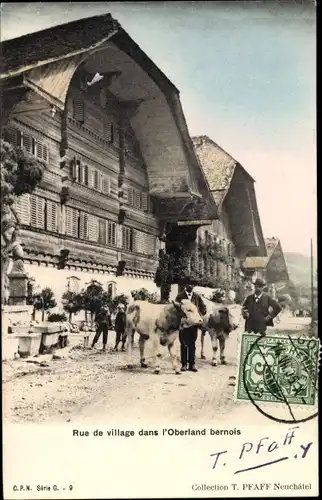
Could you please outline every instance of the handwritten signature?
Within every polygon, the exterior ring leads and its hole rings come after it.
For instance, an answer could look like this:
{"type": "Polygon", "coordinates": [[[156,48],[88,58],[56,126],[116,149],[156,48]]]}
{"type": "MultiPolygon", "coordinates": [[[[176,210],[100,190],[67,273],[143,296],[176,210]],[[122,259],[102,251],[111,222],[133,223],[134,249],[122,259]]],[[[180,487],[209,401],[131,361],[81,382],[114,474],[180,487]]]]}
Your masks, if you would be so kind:
{"type": "MultiPolygon", "coordinates": [[[[247,442],[242,445],[239,455],[239,460],[243,460],[248,452],[252,455],[259,456],[264,449],[266,452],[271,453],[281,448],[289,448],[295,436],[296,429],[299,429],[299,426],[289,428],[284,439],[280,444],[268,437],[261,437],[257,443],[247,442]]],[[[297,459],[304,459],[307,455],[313,443],[313,441],[305,444],[300,444],[297,451],[293,457],[287,455],[262,463],[244,468],[238,469],[233,473],[236,474],[272,465],[292,458],[297,459]]],[[[212,462],[212,470],[216,469],[221,466],[227,465],[224,461],[229,450],[224,450],[212,454],[209,456],[213,457],[212,462]]]]}

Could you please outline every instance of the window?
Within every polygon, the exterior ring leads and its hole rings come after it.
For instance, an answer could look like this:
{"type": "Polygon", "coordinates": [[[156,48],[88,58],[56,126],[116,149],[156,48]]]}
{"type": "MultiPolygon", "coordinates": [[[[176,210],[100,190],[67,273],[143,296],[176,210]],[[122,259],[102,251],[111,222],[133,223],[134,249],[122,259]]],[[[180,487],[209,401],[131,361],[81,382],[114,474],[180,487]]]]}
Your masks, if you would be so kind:
{"type": "Polygon", "coordinates": [[[24,225],[30,225],[30,195],[28,194],[24,194],[16,198],[15,205],[15,207],[20,223],[24,225]]]}
{"type": "Polygon", "coordinates": [[[52,232],[58,232],[58,220],[59,204],[50,200],[34,195],[25,194],[18,197],[15,203],[15,208],[18,217],[21,224],[40,229],[45,229],[52,232]]]}
{"type": "Polygon", "coordinates": [[[88,165],[84,165],[83,167],[84,171],[84,184],[87,186],[89,186],[89,170],[88,165]]]}
{"type": "Polygon", "coordinates": [[[108,176],[103,174],[102,185],[102,192],[105,194],[110,194],[110,177],[108,176]]]}
{"type": "Polygon", "coordinates": [[[39,197],[35,195],[31,195],[30,198],[30,223],[31,227],[33,227],[41,229],[45,229],[45,199],[39,197]]]}
{"type": "Polygon", "coordinates": [[[134,189],[132,187],[128,187],[128,204],[131,206],[133,206],[134,202],[134,189]]]}
{"type": "Polygon", "coordinates": [[[116,234],[117,226],[115,222],[108,221],[104,219],[99,219],[99,225],[98,232],[99,230],[98,239],[99,243],[105,245],[116,246],[117,242],[116,234]]]}
{"type": "Polygon", "coordinates": [[[58,204],[49,200],[47,200],[46,207],[46,230],[54,232],[58,232],[58,204]]]}
{"type": "Polygon", "coordinates": [[[72,276],[67,278],[67,288],[69,292],[78,293],[79,293],[80,289],[80,279],[77,277],[72,276]]]}
{"type": "Polygon", "coordinates": [[[26,132],[24,132],[19,129],[15,127],[9,126],[4,132],[4,139],[15,146],[19,146],[24,148],[28,153],[46,162],[50,161],[49,160],[49,150],[47,145],[43,143],[40,139],[36,139],[26,132]]]}
{"type": "Polygon", "coordinates": [[[134,232],[132,228],[130,228],[123,226],[122,229],[122,248],[126,250],[133,251],[134,247],[134,232]]]}
{"type": "Polygon", "coordinates": [[[78,228],[79,216],[79,212],[75,209],[70,207],[66,207],[65,218],[65,231],[66,235],[67,235],[77,238],[79,233],[78,228]]]}
{"type": "Polygon", "coordinates": [[[83,212],[81,212],[79,218],[79,238],[84,240],[88,239],[88,214],[83,212]]]}
{"type": "Polygon", "coordinates": [[[141,209],[141,192],[137,190],[134,190],[134,207],[138,209],[141,209]]]}
{"type": "Polygon", "coordinates": [[[108,222],[108,244],[114,246],[115,246],[117,242],[116,239],[116,223],[109,221],[108,222]]]}
{"type": "Polygon", "coordinates": [[[99,188],[99,173],[96,169],[94,170],[93,171],[93,185],[94,189],[98,190],[99,188]]]}
{"type": "Polygon", "coordinates": [[[99,238],[99,225],[98,218],[92,215],[88,215],[88,238],[90,241],[97,242],[99,238]]]}
{"type": "Polygon", "coordinates": [[[142,193],[141,198],[141,207],[143,211],[148,211],[148,194],[146,193],[142,193]]]}
{"type": "Polygon", "coordinates": [[[99,243],[104,245],[107,244],[107,221],[104,219],[99,219],[99,243]]]}

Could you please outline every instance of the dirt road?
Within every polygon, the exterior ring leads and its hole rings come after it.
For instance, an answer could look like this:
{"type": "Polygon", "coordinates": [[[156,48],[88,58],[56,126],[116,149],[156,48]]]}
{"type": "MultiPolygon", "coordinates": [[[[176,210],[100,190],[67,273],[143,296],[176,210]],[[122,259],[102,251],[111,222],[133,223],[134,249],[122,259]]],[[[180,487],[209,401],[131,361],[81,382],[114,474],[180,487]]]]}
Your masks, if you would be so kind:
{"type": "MultiPolygon", "coordinates": [[[[130,425],[173,423],[174,424],[215,422],[219,425],[232,421],[240,423],[249,419],[250,403],[234,403],[235,379],[237,368],[237,340],[243,330],[239,328],[230,334],[226,351],[227,365],[211,366],[212,351],[209,336],[206,337],[205,348],[206,360],[200,360],[200,339],[197,346],[197,359],[198,373],[186,372],[179,376],[174,374],[169,359],[167,349],[163,349],[163,358],[161,362],[161,373],[157,375],[153,374],[151,367],[144,369],[139,368],[139,351],[136,338],[134,353],[137,361],[136,366],[132,371],[126,370],[127,358],[126,353],[100,352],[100,345],[94,350],[83,349],[80,345],[83,337],[76,335],[72,341],[75,345],[67,359],[49,361],[46,366],[39,366],[20,360],[3,363],[4,417],[5,422],[27,423],[45,423],[79,422],[83,424],[130,425]]],[[[302,319],[282,321],[274,331],[292,330],[301,329],[305,326],[302,319]]],[[[114,333],[110,332],[109,347],[114,345],[114,333]]]]}

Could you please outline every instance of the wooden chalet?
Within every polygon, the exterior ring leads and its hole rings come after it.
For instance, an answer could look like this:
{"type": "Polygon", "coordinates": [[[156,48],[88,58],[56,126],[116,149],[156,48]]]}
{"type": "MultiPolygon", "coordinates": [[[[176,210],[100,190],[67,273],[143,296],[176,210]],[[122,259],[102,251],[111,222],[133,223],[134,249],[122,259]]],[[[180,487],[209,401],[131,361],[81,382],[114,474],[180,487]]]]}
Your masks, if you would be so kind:
{"type": "Polygon", "coordinates": [[[126,293],[142,286],[155,292],[154,277],[160,249],[194,240],[198,226],[211,222],[217,215],[216,205],[194,150],[180,102],[179,91],[110,14],[80,20],[3,42],[1,46],[2,59],[1,74],[1,121],[3,137],[13,144],[23,146],[28,152],[45,161],[47,166],[42,183],[33,194],[18,197],[17,210],[20,217],[26,269],[40,287],[52,286],[58,299],[68,286],[70,290],[77,290],[93,279],[113,287],[114,293],[126,293]]]}
{"type": "Polygon", "coordinates": [[[242,165],[207,136],[200,136],[192,138],[199,161],[209,185],[213,198],[218,210],[218,217],[209,225],[198,228],[194,262],[192,267],[199,269],[199,275],[207,274],[213,277],[230,281],[235,272],[240,272],[241,264],[247,256],[257,256],[266,259],[266,248],[258,210],[254,185],[254,180],[248,173],[242,165]],[[200,247],[216,248],[217,257],[213,258],[213,253],[204,252],[201,256],[200,247]]]}
{"type": "Polygon", "coordinates": [[[283,289],[283,285],[289,281],[289,275],[280,240],[274,237],[272,238],[266,238],[265,242],[267,250],[267,257],[247,257],[243,264],[243,269],[246,276],[253,281],[258,277],[263,278],[266,282],[269,288],[278,291],[279,287],[283,289]]]}

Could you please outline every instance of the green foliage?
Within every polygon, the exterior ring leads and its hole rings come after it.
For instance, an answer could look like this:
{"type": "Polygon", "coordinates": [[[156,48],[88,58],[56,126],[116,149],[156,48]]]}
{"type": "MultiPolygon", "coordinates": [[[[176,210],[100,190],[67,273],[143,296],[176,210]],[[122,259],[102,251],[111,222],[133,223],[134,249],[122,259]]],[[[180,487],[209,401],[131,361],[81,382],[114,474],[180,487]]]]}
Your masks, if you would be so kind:
{"type": "Polygon", "coordinates": [[[123,294],[119,294],[121,295],[116,295],[112,300],[110,304],[110,308],[113,313],[117,308],[118,304],[122,303],[127,308],[129,301],[129,297],[123,294]]]}
{"type": "Polygon", "coordinates": [[[71,291],[66,291],[62,296],[63,309],[69,314],[69,320],[71,321],[72,317],[72,314],[76,314],[83,309],[83,298],[82,294],[73,292],[71,291]]]}
{"type": "Polygon", "coordinates": [[[144,300],[153,303],[158,303],[160,302],[157,294],[155,293],[151,293],[146,289],[144,288],[140,288],[142,289],[132,290],[131,294],[134,300],[144,300]]]}
{"type": "Polygon", "coordinates": [[[46,167],[45,163],[31,155],[22,148],[20,147],[15,147],[1,138],[0,161],[1,159],[1,205],[6,204],[12,205],[14,200],[14,196],[19,196],[25,193],[32,193],[42,179],[44,170],[46,167]]]}
{"type": "Polygon", "coordinates": [[[103,306],[107,306],[108,307],[110,303],[110,297],[108,292],[104,291],[103,286],[93,279],[89,286],[84,290],[83,290],[81,294],[83,307],[85,311],[90,311],[91,315],[92,316],[99,312],[103,306]]]}
{"type": "MultiPolygon", "coordinates": [[[[1,197],[1,264],[2,268],[1,279],[1,296],[3,301],[5,296],[5,292],[8,285],[8,279],[7,277],[9,262],[16,244],[17,231],[19,226],[19,220],[14,207],[15,198],[25,193],[31,193],[41,181],[45,167],[45,163],[28,154],[24,149],[15,147],[1,138],[0,153],[1,197]]],[[[31,300],[31,295],[28,299],[31,300]]]]}
{"type": "Polygon", "coordinates": [[[48,322],[63,322],[67,321],[67,317],[66,314],[62,313],[53,313],[48,315],[48,322]]]}
{"type": "Polygon", "coordinates": [[[157,303],[158,301],[157,294],[153,293],[151,293],[145,288],[140,288],[137,290],[132,290],[131,294],[134,300],[147,300],[148,302],[157,303]]]}
{"type": "Polygon", "coordinates": [[[54,295],[54,293],[51,288],[47,287],[46,287],[39,294],[35,296],[35,300],[34,305],[36,310],[41,310],[48,311],[53,308],[57,305],[54,295]]]}
{"type": "Polygon", "coordinates": [[[44,321],[45,313],[46,312],[53,308],[57,305],[54,295],[53,291],[48,287],[46,287],[38,294],[34,296],[34,310],[41,310],[42,312],[42,321],[44,321]]]}
{"type": "Polygon", "coordinates": [[[27,283],[27,293],[26,304],[29,305],[33,305],[34,303],[34,292],[35,282],[35,278],[31,277],[29,277],[27,283]]]}

